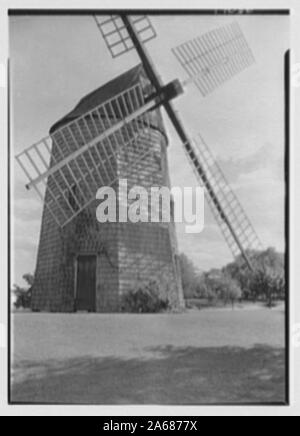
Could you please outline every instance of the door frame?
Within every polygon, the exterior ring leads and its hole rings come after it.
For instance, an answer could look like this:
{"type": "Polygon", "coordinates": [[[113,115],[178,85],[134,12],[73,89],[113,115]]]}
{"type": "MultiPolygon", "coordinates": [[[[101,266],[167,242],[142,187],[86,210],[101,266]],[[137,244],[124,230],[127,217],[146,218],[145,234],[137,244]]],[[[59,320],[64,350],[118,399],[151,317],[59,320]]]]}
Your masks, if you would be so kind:
{"type": "Polygon", "coordinates": [[[74,302],[74,312],[77,312],[77,297],[78,289],[77,291],[78,277],[78,259],[79,257],[90,256],[94,256],[96,259],[96,267],[95,288],[95,301],[93,314],[97,311],[96,295],[97,285],[97,278],[98,258],[98,254],[94,251],[88,251],[81,253],[77,253],[74,258],[74,296],[73,294],[74,302]]]}

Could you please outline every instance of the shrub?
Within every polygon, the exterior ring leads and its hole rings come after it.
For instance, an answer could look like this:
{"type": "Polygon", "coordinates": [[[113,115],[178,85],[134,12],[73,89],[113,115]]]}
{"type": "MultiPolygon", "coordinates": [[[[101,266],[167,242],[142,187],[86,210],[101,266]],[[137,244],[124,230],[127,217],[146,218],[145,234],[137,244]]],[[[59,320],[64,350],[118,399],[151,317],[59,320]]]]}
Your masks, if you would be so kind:
{"type": "Polygon", "coordinates": [[[14,285],[13,293],[14,293],[16,297],[16,302],[15,300],[14,305],[18,310],[18,308],[22,308],[26,309],[31,308],[32,287],[34,282],[34,276],[30,274],[25,274],[24,276],[23,274],[23,278],[27,283],[29,287],[30,288],[23,288],[17,285],[14,285]]]}
{"type": "Polygon", "coordinates": [[[29,289],[25,289],[15,285],[14,292],[14,293],[16,296],[16,300],[14,303],[15,308],[19,309],[20,308],[28,309],[31,308],[31,288],[29,289]]]}
{"type": "Polygon", "coordinates": [[[165,311],[169,308],[169,303],[167,299],[161,297],[161,292],[160,286],[157,281],[151,281],[147,283],[138,283],[135,289],[132,290],[125,294],[123,298],[123,303],[122,305],[123,311],[131,313],[157,313],[165,311]]]}

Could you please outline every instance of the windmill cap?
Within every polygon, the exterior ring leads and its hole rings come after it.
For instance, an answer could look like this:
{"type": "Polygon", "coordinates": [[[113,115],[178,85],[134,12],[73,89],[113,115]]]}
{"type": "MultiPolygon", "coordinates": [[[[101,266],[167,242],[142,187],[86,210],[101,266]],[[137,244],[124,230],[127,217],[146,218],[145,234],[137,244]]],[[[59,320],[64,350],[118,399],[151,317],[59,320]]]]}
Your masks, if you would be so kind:
{"type": "MultiPolygon", "coordinates": [[[[53,125],[50,129],[50,135],[52,134],[60,128],[72,121],[82,116],[86,113],[92,110],[106,101],[121,93],[139,83],[142,83],[142,86],[146,93],[149,89],[150,83],[144,71],[143,66],[140,64],[115,78],[99,88],[93,91],[81,99],[74,109],[53,125]]],[[[163,120],[159,110],[156,110],[151,113],[151,125],[153,128],[158,130],[167,138],[166,132],[163,124],[163,120]]]]}

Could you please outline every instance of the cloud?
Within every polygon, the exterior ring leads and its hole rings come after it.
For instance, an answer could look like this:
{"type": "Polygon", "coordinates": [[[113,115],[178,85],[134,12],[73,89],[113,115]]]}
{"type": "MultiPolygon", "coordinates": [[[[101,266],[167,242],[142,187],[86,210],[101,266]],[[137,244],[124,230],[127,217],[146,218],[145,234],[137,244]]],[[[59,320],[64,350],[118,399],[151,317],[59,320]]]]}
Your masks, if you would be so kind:
{"type": "Polygon", "coordinates": [[[218,157],[217,159],[222,169],[231,182],[237,182],[241,177],[245,177],[247,175],[251,175],[252,181],[256,181],[255,175],[260,169],[268,172],[274,180],[283,177],[282,171],[283,169],[283,154],[270,144],[265,144],[253,153],[250,153],[243,157],[226,159],[218,157]]]}

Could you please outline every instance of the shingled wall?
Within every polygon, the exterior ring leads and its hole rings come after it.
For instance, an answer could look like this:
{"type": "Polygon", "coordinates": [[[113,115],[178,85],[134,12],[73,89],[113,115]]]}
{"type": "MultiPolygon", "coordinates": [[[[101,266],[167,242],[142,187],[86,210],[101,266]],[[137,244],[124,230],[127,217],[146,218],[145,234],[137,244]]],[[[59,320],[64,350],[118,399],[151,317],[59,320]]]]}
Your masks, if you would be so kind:
{"type": "MultiPolygon", "coordinates": [[[[155,279],[165,282],[165,293],[174,308],[183,306],[183,297],[180,282],[180,272],[177,266],[177,244],[174,224],[150,223],[97,223],[96,211],[99,201],[95,200],[83,211],[62,229],[55,222],[48,209],[44,207],[32,303],[32,308],[39,311],[70,312],[75,310],[77,256],[84,254],[95,254],[97,258],[96,312],[117,312],[122,310],[122,296],[136,285],[137,281],[155,279]]],[[[153,114],[153,125],[150,134],[140,139],[150,152],[132,171],[132,163],[136,158],[134,149],[129,148],[119,153],[117,159],[112,157],[105,171],[116,171],[119,177],[128,179],[128,189],[137,184],[150,190],[151,186],[169,186],[169,179],[167,157],[167,141],[165,133],[162,129],[162,121],[160,113],[157,109],[153,114]]],[[[53,140],[52,159],[52,166],[59,156],[68,139],[67,147],[73,148],[72,139],[66,131],[63,139],[60,133],[63,129],[60,121],[60,130],[51,130],[53,140]]],[[[59,178],[50,178],[48,182],[55,193],[55,184],[60,183],[59,178]]],[[[79,139],[85,142],[85,128],[83,124],[79,139]]],[[[79,175],[80,168],[74,166],[73,171],[79,175]]],[[[104,177],[99,175],[99,188],[104,177]]],[[[118,194],[118,181],[113,186],[118,194]]],[[[91,155],[84,158],[88,160],[96,157],[91,155]]],[[[93,126],[89,124],[88,129],[92,132],[93,126]]],[[[93,184],[87,175],[87,183],[93,184]]],[[[137,77],[142,73],[139,66],[137,77]]],[[[72,132],[78,138],[79,132],[72,132]]],[[[46,197],[51,194],[46,189],[46,197]]]]}

